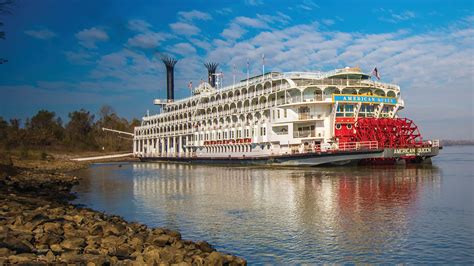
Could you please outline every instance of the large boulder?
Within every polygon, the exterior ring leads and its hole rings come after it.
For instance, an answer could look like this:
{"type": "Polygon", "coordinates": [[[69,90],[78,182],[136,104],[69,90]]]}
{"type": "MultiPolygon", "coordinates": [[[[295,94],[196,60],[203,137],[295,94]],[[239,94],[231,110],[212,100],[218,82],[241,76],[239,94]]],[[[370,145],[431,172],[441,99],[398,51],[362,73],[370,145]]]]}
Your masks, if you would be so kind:
{"type": "Polygon", "coordinates": [[[217,266],[225,264],[224,263],[224,259],[223,254],[215,251],[211,253],[210,253],[208,257],[207,256],[207,261],[209,265],[217,266]]]}
{"type": "Polygon", "coordinates": [[[155,245],[159,247],[163,247],[167,245],[170,241],[171,240],[171,236],[165,234],[161,234],[163,235],[153,236],[151,237],[149,241],[150,244],[155,245]]]}
{"type": "Polygon", "coordinates": [[[25,240],[20,239],[16,237],[11,234],[9,234],[1,239],[0,240],[0,248],[7,248],[14,251],[18,253],[28,253],[35,252],[36,250],[34,246],[29,242],[25,240]]]}
{"type": "Polygon", "coordinates": [[[201,251],[210,253],[211,252],[216,250],[207,242],[205,241],[199,241],[197,242],[196,243],[197,246],[201,251]]]}
{"type": "Polygon", "coordinates": [[[83,238],[75,237],[65,239],[62,243],[61,241],[61,247],[66,250],[72,250],[77,251],[83,249],[83,248],[85,245],[85,241],[83,238]]]}
{"type": "Polygon", "coordinates": [[[48,222],[47,222],[43,224],[43,228],[44,232],[51,233],[53,233],[57,235],[61,235],[65,233],[64,232],[60,223],[48,222]]]}

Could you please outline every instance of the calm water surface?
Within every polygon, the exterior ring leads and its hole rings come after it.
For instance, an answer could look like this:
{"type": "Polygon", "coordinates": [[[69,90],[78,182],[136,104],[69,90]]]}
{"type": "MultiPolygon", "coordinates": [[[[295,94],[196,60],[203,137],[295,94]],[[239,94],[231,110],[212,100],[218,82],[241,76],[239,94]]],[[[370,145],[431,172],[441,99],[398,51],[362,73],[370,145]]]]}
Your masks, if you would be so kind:
{"type": "Polygon", "coordinates": [[[157,163],[103,164],[94,165],[77,173],[85,179],[75,190],[79,198],[75,202],[95,209],[122,216],[129,220],[179,230],[185,239],[208,241],[219,250],[245,257],[252,264],[272,263],[277,264],[321,262],[337,263],[348,262],[399,263],[474,263],[474,146],[446,147],[430,166],[377,167],[373,168],[282,168],[228,167],[157,163]]]}

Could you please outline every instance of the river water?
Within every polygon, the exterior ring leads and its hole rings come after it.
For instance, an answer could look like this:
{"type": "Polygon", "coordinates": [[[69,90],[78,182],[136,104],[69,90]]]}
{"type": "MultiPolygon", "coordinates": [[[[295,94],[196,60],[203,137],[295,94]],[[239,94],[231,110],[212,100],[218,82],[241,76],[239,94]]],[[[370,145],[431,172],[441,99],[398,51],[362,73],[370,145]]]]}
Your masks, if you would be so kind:
{"type": "Polygon", "coordinates": [[[74,189],[78,197],[74,202],[108,213],[120,215],[130,221],[138,221],[149,225],[179,230],[185,239],[207,241],[219,250],[246,258],[250,264],[290,264],[319,262],[332,263],[352,262],[357,263],[474,263],[474,146],[445,147],[439,156],[433,159],[433,165],[369,167],[295,168],[234,167],[157,163],[126,163],[96,164],[77,173],[84,181],[74,189]]]}

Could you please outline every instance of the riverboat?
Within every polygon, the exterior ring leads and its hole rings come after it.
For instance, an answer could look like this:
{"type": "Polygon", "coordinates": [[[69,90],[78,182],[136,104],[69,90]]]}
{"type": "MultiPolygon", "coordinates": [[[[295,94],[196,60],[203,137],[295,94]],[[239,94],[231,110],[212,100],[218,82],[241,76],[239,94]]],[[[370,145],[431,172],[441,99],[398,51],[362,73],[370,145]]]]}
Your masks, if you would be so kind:
{"type": "Polygon", "coordinates": [[[216,63],[205,64],[208,71],[208,82],[202,82],[196,87],[192,87],[192,96],[178,100],[174,100],[174,67],[177,61],[166,56],[163,60],[167,69],[167,100],[153,100],[160,108],[160,113],[143,116],[141,125],[133,130],[133,154],[144,161],[175,161],[196,163],[255,164],[273,165],[310,166],[331,164],[338,165],[353,163],[372,163],[429,162],[431,157],[437,155],[441,147],[438,140],[423,140],[417,126],[409,119],[399,117],[398,113],[405,107],[399,86],[372,80],[372,74],[365,73],[358,67],[348,67],[327,72],[269,72],[223,87],[216,63]]]}

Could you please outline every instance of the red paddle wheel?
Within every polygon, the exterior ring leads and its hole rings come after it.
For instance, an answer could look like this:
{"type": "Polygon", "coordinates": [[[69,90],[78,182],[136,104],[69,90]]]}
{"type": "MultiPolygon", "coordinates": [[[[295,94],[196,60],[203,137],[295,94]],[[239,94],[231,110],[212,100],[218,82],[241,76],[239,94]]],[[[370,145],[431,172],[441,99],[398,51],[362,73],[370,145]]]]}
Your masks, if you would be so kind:
{"type": "Polygon", "coordinates": [[[358,118],[354,126],[355,130],[355,140],[359,142],[364,141],[378,141],[380,147],[387,147],[391,148],[400,147],[411,147],[419,145],[422,143],[422,138],[417,126],[413,122],[412,120],[405,118],[358,118]]]}

